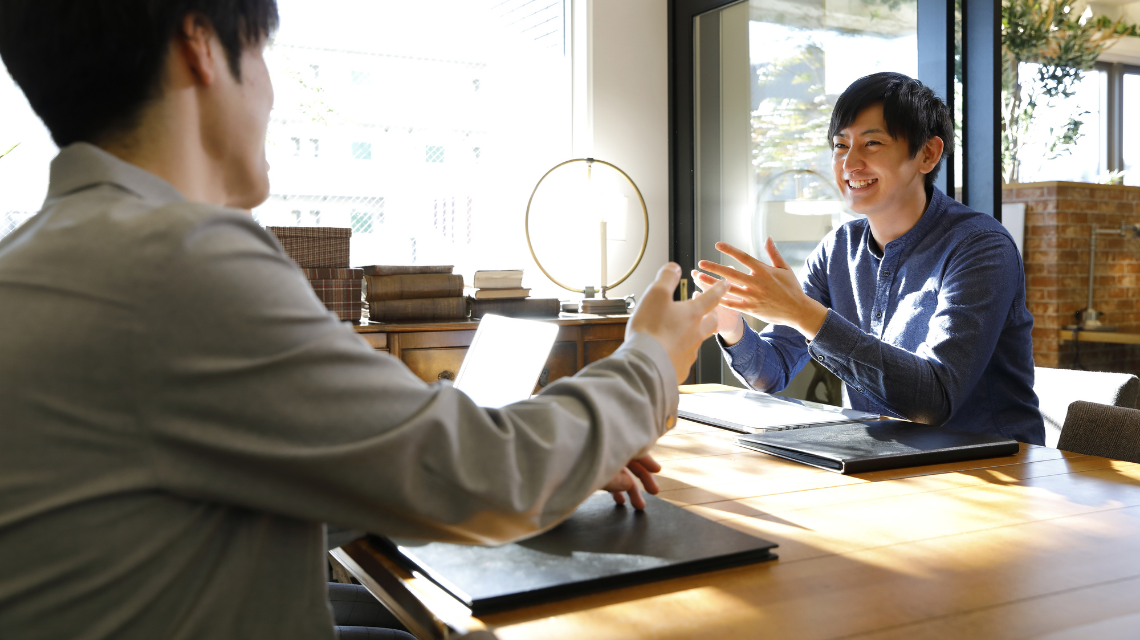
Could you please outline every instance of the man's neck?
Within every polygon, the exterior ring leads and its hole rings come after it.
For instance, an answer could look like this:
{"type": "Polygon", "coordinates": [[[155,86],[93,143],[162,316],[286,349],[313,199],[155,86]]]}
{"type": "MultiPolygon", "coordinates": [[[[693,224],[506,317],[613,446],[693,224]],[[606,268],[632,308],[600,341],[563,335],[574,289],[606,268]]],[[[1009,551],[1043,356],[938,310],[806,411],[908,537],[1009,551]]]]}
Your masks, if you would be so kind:
{"type": "Polygon", "coordinates": [[[124,161],[139,167],[165,180],[189,200],[225,206],[226,198],[223,178],[217,174],[216,164],[211,161],[202,146],[196,117],[177,117],[191,114],[170,112],[186,111],[177,105],[153,105],[135,131],[99,142],[97,146],[124,161]],[[160,115],[159,110],[167,112],[160,115]]]}
{"type": "Polygon", "coordinates": [[[907,197],[892,211],[867,216],[872,235],[880,250],[884,250],[887,244],[902,236],[915,226],[926,210],[933,194],[927,195],[925,187],[911,190],[907,197]]]}

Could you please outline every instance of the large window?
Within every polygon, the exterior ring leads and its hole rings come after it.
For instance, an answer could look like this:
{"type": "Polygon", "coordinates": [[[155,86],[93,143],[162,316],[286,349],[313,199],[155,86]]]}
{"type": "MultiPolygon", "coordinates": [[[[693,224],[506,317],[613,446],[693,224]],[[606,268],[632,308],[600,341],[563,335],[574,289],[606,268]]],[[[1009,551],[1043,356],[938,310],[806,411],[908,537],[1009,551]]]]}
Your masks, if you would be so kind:
{"type": "MultiPolygon", "coordinates": [[[[311,225],[353,227],[352,260],[353,264],[455,264],[460,271],[530,266],[522,220],[531,189],[547,168],[570,156],[571,130],[567,19],[564,0],[445,0],[429,3],[364,0],[280,0],[281,28],[266,56],[277,95],[268,136],[271,197],[253,213],[263,225],[311,225]]],[[[542,285],[536,276],[527,282],[542,285]]]]}
{"type": "Polygon", "coordinates": [[[41,207],[47,191],[49,164],[58,151],[45,127],[29,106],[23,94],[4,68],[0,64],[0,154],[11,149],[7,156],[0,158],[0,238],[7,235],[37,212],[41,207]]]}
{"type": "Polygon", "coordinates": [[[917,76],[917,5],[914,0],[893,2],[787,3],[774,0],[752,0],[698,16],[695,28],[695,122],[698,258],[724,260],[712,245],[722,238],[760,257],[763,240],[770,236],[793,267],[799,267],[829,230],[849,218],[835,188],[827,130],[835,100],[854,80],[874,72],[891,71],[917,76]]]}
{"type": "MultiPolygon", "coordinates": [[[[281,28],[265,53],[276,95],[267,140],[272,195],[252,213],[261,224],[352,227],[352,264],[454,264],[462,270],[530,267],[523,226],[527,197],[544,171],[571,155],[571,103],[567,0],[441,0],[429,3],[388,0],[279,0],[281,28]]],[[[0,74],[0,152],[20,143],[0,164],[0,236],[5,235],[40,209],[46,191],[49,161],[58,151],[7,73],[0,74]]],[[[536,268],[527,282],[543,288],[536,268]]]]}
{"type": "MultiPolygon", "coordinates": [[[[1051,100],[1040,97],[1029,128],[1026,142],[1020,153],[1020,182],[1061,181],[1086,182],[1100,182],[1108,179],[1107,129],[1109,73],[1102,67],[1084,73],[1070,97],[1051,100]],[[1071,144],[1066,144],[1059,133],[1065,131],[1070,119],[1080,122],[1079,134],[1071,144]]],[[[1022,64],[1019,73],[1025,92],[1031,91],[1036,81],[1038,64],[1022,64]]]]}
{"type": "Polygon", "coordinates": [[[1122,119],[1121,145],[1122,165],[1120,169],[1124,170],[1123,182],[1128,185],[1140,186],[1140,123],[1135,116],[1140,110],[1140,68],[1130,67],[1120,70],[1125,71],[1122,75],[1121,110],[1126,115],[1122,119]],[[1128,114],[1133,114],[1130,118],[1128,114]]]}

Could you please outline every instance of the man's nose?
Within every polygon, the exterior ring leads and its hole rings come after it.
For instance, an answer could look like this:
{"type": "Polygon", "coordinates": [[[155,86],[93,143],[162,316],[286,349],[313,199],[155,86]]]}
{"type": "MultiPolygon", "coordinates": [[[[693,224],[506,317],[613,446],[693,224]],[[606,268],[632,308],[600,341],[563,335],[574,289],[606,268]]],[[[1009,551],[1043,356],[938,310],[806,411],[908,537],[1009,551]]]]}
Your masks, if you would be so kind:
{"type": "Polygon", "coordinates": [[[855,170],[863,168],[864,164],[861,153],[857,147],[850,147],[847,151],[843,158],[843,170],[848,173],[855,170]]]}

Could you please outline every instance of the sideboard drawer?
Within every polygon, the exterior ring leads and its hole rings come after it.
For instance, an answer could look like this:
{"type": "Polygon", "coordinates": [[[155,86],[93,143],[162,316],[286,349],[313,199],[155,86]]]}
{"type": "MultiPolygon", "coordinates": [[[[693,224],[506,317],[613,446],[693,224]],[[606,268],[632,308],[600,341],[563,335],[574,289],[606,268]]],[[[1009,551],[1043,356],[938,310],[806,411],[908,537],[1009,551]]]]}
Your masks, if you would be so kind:
{"type": "Polygon", "coordinates": [[[358,335],[368,343],[374,350],[388,350],[388,334],[384,333],[359,333],[358,335]]]}
{"type": "Polygon", "coordinates": [[[468,348],[430,348],[428,349],[403,349],[400,355],[401,359],[411,371],[426,382],[432,383],[442,379],[454,380],[459,371],[468,348]]]}
{"type": "Polygon", "coordinates": [[[585,343],[585,364],[590,364],[606,357],[612,354],[623,344],[623,340],[600,340],[585,343]]]}
{"type": "Polygon", "coordinates": [[[536,393],[550,383],[562,377],[571,376],[577,372],[577,342],[556,342],[553,347],[534,391],[536,393]]]}

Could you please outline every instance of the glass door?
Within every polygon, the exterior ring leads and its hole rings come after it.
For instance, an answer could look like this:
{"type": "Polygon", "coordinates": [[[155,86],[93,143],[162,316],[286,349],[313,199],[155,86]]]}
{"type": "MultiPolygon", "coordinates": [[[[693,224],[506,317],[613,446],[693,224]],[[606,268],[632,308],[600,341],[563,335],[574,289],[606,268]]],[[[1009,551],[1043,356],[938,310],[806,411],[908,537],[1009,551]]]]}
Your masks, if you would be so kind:
{"type": "MultiPolygon", "coordinates": [[[[911,0],[747,0],[698,15],[693,22],[693,114],[694,192],[696,260],[706,259],[742,267],[713,247],[718,240],[727,242],[767,262],[760,248],[769,235],[792,267],[799,272],[812,250],[834,227],[855,217],[842,206],[833,176],[827,131],[833,105],[841,92],[857,78],[881,71],[895,71],[917,77],[917,1],[911,0]]],[[[787,396],[837,402],[839,385],[809,365],[785,392],[787,396]]],[[[715,345],[710,342],[702,352],[698,368],[700,381],[738,384],[715,345]]]]}

